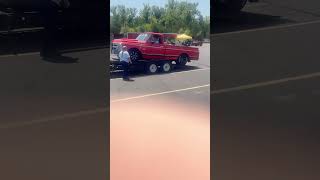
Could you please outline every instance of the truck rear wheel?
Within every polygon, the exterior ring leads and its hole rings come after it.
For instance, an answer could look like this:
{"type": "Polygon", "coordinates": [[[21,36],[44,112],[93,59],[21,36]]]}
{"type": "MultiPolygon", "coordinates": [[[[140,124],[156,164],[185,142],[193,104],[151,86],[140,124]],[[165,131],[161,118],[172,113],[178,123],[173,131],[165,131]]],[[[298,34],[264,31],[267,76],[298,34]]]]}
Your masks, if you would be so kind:
{"type": "Polygon", "coordinates": [[[181,54],[176,62],[177,65],[180,66],[185,66],[189,60],[189,58],[186,54],[182,54],[182,56],[181,54]]]}
{"type": "Polygon", "coordinates": [[[161,71],[165,73],[167,73],[171,71],[172,67],[172,63],[170,62],[165,62],[161,64],[161,71]]]}
{"type": "Polygon", "coordinates": [[[148,74],[155,74],[158,70],[158,65],[156,63],[152,62],[148,63],[147,63],[145,67],[147,75],[148,74]]]}

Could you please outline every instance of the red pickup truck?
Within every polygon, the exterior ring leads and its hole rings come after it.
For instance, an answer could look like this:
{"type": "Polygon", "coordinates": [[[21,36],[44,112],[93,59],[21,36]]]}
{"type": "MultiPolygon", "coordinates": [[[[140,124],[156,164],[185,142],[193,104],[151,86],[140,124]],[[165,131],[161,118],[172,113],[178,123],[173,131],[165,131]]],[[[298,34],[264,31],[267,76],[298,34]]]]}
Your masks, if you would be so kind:
{"type": "Polygon", "coordinates": [[[111,58],[114,60],[118,60],[118,55],[121,50],[121,46],[127,46],[132,62],[145,61],[153,62],[155,65],[153,66],[161,66],[163,71],[167,71],[171,70],[171,63],[174,61],[178,65],[184,66],[188,62],[199,59],[199,52],[198,48],[179,45],[175,44],[174,40],[177,35],[175,34],[156,33],[150,32],[140,34],[134,39],[125,38],[119,39],[114,39],[112,42],[111,58]]]}

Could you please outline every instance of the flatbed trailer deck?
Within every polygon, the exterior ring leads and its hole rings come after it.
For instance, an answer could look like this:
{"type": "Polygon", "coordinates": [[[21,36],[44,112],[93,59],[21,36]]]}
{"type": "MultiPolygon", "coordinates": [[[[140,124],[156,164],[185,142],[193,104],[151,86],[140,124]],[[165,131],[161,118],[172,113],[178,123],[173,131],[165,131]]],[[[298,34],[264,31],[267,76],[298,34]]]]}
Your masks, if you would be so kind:
{"type": "MultiPolygon", "coordinates": [[[[156,59],[152,60],[147,60],[141,59],[143,60],[135,61],[131,64],[130,65],[130,69],[133,70],[143,70],[147,73],[150,74],[154,74],[158,72],[168,73],[169,72],[177,65],[173,63],[175,61],[167,60],[156,59]]],[[[110,72],[118,71],[119,70],[123,70],[122,67],[121,63],[117,58],[117,60],[110,58],[110,72]]]]}

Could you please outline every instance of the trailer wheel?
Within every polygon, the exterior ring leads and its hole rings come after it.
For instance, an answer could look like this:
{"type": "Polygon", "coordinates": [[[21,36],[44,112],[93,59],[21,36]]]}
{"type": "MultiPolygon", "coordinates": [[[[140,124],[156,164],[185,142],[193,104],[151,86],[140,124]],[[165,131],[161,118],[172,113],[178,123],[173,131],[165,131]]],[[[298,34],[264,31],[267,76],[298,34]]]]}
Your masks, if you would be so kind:
{"type": "Polygon", "coordinates": [[[172,63],[170,62],[166,62],[162,63],[161,67],[161,71],[165,73],[167,73],[171,71],[172,67],[172,63]]]}
{"type": "Polygon", "coordinates": [[[146,72],[149,74],[155,74],[158,70],[158,65],[155,63],[153,62],[149,62],[151,63],[147,63],[146,66],[146,72]]]}

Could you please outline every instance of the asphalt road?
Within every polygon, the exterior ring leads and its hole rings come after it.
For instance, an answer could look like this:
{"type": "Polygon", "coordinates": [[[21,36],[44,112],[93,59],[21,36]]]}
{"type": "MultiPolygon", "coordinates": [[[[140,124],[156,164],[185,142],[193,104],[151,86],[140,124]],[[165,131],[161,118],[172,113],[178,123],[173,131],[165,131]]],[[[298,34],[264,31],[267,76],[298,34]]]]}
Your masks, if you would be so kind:
{"type": "Polygon", "coordinates": [[[131,74],[132,81],[128,82],[122,80],[120,74],[112,73],[110,83],[110,111],[111,117],[110,122],[111,136],[110,140],[111,162],[111,180],[123,180],[127,179],[138,180],[146,180],[150,179],[157,180],[169,179],[200,180],[205,180],[209,179],[210,140],[209,136],[210,130],[210,44],[204,44],[199,48],[200,52],[200,60],[189,63],[186,68],[175,69],[170,73],[161,73],[154,75],[147,75],[135,70],[131,74]],[[187,169],[193,169],[189,171],[184,171],[187,169]]]}
{"type": "MultiPolygon", "coordinates": [[[[209,99],[210,69],[210,44],[205,44],[199,48],[200,54],[199,61],[193,61],[183,68],[176,68],[170,73],[158,73],[154,75],[146,75],[143,71],[139,70],[133,71],[131,74],[132,82],[123,81],[121,77],[121,72],[111,73],[110,88],[110,98],[111,102],[118,101],[123,99],[136,97],[140,96],[151,95],[165,92],[165,96],[179,96],[179,93],[166,93],[166,92],[171,91],[180,91],[180,89],[183,93],[185,88],[195,88],[195,90],[188,93],[194,92],[198,90],[203,91],[200,96],[204,98],[200,99],[196,98],[201,104],[208,105],[209,103],[209,99]],[[196,88],[199,86],[206,86],[203,88],[196,88]]],[[[181,97],[185,100],[184,96],[181,97]]],[[[191,96],[188,98],[192,98],[191,96]]]]}
{"type": "MultiPolygon", "coordinates": [[[[319,150],[319,102],[320,95],[318,59],[319,55],[318,47],[320,24],[320,3],[316,0],[303,1],[291,0],[263,0],[262,2],[248,5],[243,13],[233,18],[229,17],[218,20],[214,25],[211,46],[205,45],[201,48],[201,61],[191,63],[188,68],[178,70],[172,73],[148,76],[138,73],[133,75],[134,82],[123,82],[117,74],[112,75],[110,82],[111,125],[114,131],[111,135],[111,154],[120,161],[113,159],[115,169],[111,169],[117,179],[125,179],[122,172],[127,172],[141,180],[141,172],[152,178],[155,172],[161,178],[163,174],[195,179],[207,179],[209,151],[208,126],[212,124],[213,142],[212,166],[214,179],[238,179],[254,180],[275,179],[319,179],[318,163],[320,158],[317,154],[319,150]],[[159,155],[158,164],[149,164],[154,155],[159,155]],[[144,119],[152,119],[161,114],[160,118],[150,122],[144,119]],[[213,111],[209,112],[210,94],[213,111]],[[127,154],[132,149],[140,154],[127,154]],[[186,172],[184,168],[196,170],[186,172]],[[208,117],[210,113],[212,118],[211,124],[208,117]],[[160,147],[161,152],[154,151],[160,147]],[[170,169],[163,168],[169,164],[170,169]]],[[[59,64],[41,61],[37,54],[0,57],[0,100],[1,127],[0,134],[0,163],[2,179],[105,179],[109,168],[101,159],[107,159],[108,149],[105,143],[109,139],[104,139],[107,125],[108,112],[105,108],[108,101],[107,72],[104,65],[107,58],[106,49],[73,52],[68,55],[80,58],[79,63],[71,64],[59,64]]]]}
{"type": "Polygon", "coordinates": [[[1,84],[0,93],[0,146],[0,157],[1,179],[90,179],[106,179],[108,170],[107,161],[109,149],[107,145],[109,140],[107,134],[109,113],[107,107],[109,96],[108,80],[105,78],[107,73],[106,65],[107,49],[98,49],[67,53],[64,55],[79,58],[78,63],[55,63],[41,60],[38,53],[21,54],[17,56],[8,55],[0,56],[0,80],[1,84]]]}
{"type": "Polygon", "coordinates": [[[241,14],[234,18],[228,17],[216,21],[213,38],[212,65],[213,69],[211,79],[211,103],[213,107],[212,116],[213,152],[212,158],[213,175],[214,179],[228,180],[243,179],[247,180],[294,179],[319,179],[319,142],[320,114],[319,110],[320,100],[320,73],[319,62],[320,2],[315,0],[303,1],[285,0],[281,1],[271,0],[263,0],[259,3],[249,4],[241,14]]]}

